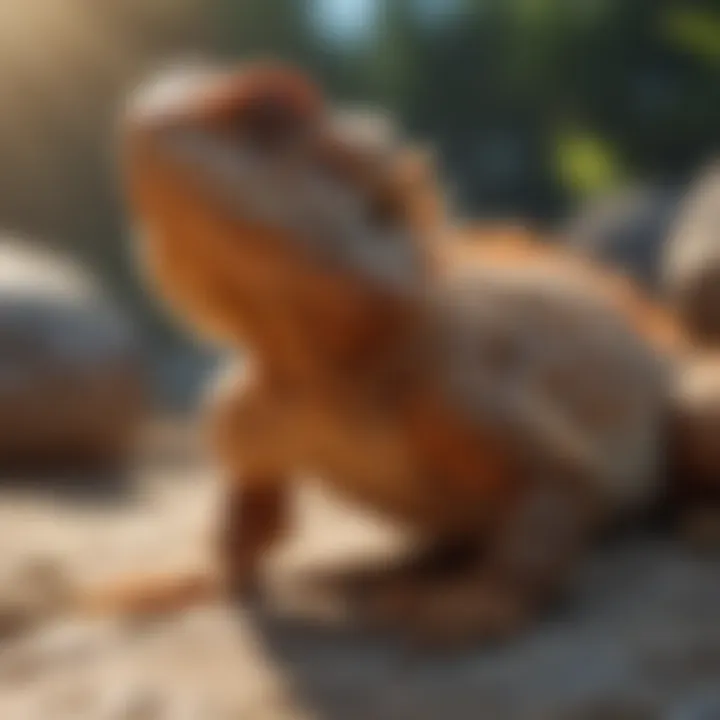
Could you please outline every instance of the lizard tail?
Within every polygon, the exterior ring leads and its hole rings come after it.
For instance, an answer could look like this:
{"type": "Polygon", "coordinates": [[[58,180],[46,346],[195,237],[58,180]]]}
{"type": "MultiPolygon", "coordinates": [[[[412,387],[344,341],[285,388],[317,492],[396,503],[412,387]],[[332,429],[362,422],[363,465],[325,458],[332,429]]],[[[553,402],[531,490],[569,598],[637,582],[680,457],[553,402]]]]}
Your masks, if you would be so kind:
{"type": "Polygon", "coordinates": [[[85,589],[77,593],[73,605],[76,612],[83,616],[102,617],[112,617],[124,619],[138,619],[146,617],[175,614],[220,598],[225,594],[222,583],[210,573],[190,572],[158,576],[135,576],[98,589],[85,589]]]}

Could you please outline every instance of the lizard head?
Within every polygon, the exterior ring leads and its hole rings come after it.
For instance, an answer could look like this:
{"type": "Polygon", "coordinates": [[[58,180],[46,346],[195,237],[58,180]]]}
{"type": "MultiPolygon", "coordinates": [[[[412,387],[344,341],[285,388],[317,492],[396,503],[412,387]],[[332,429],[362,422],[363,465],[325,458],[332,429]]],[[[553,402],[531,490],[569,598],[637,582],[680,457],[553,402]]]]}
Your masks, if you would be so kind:
{"type": "Polygon", "coordinates": [[[124,124],[124,150],[131,208],[146,233],[144,250],[154,257],[152,266],[173,297],[186,305],[213,307],[216,315],[222,315],[229,294],[256,306],[260,298],[295,307],[313,303],[328,313],[361,315],[379,300],[415,292],[422,283],[425,257],[416,238],[423,225],[431,223],[434,193],[429,191],[430,168],[424,155],[400,144],[390,123],[381,116],[331,110],[317,86],[303,74],[285,66],[255,64],[246,68],[173,71],[150,82],[130,101],[124,124]]]}

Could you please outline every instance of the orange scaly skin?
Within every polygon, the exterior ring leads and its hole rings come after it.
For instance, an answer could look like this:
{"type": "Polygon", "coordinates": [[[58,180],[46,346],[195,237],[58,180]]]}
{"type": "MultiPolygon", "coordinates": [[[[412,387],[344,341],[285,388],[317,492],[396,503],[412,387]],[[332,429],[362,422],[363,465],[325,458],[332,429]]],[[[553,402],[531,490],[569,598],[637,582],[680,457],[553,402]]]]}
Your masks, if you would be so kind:
{"type": "Polygon", "coordinates": [[[667,408],[673,370],[686,350],[672,320],[617,279],[557,249],[545,248],[518,232],[455,228],[445,216],[432,169],[419,153],[387,138],[367,140],[335,117],[310,81],[286,67],[261,66],[167,79],[144,90],[127,111],[125,157],[129,204],[141,230],[142,261],[159,293],[202,334],[251,352],[249,368],[228,373],[211,396],[208,413],[209,438],[227,471],[227,501],[219,544],[219,580],[184,581],[95,598],[102,609],[146,610],[176,608],[222,591],[244,592],[255,584],[260,561],[289,525],[287,494],[296,474],[310,472],[356,500],[403,523],[441,546],[460,543],[474,551],[465,569],[428,588],[413,575],[367,599],[366,612],[431,642],[460,642],[507,635],[523,626],[557,591],[598,526],[608,518],[644,505],[659,493],[667,408]]]}

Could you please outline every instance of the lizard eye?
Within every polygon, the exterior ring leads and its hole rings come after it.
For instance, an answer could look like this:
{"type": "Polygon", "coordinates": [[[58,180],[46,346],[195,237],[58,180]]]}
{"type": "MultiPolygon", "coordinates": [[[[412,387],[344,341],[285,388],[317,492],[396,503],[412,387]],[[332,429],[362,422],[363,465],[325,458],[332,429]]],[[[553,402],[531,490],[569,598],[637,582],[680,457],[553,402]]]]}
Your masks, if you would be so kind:
{"type": "Polygon", "coordinates": [[[306,123],[293,107],[289,106],[285,99],[271,93],[267,93],[262,96],[255,98],[231,118],[232,132],[254,146],[264,150],[277,150],[282,149],[302,136],[306,128],[306,123]]]}
{"type": "Polygon", "coordinates": [[[273,151],[282,150],[307,136],[322,111],[322,102],[316,90],[306,78],[292,71],[274,68],[261,68],[242,78],[224,112],[224,125],[233,135],[259,149],[273,151]]]}

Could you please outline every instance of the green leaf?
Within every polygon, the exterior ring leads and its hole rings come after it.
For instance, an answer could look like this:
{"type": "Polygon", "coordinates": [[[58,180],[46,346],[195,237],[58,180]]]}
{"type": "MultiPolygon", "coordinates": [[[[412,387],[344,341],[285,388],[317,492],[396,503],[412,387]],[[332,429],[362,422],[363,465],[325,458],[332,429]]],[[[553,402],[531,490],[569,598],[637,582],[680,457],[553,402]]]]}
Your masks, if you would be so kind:
{"type": "Polygon", "coordinates": [[[677,8],[664,14],[661,18],[661,31],[664,36],[677,47],[687,50],[705,60],[720,65],[720,12],[708,10],[685,8],[677,8]]]}
{"type": "Polygon", "coordinates": [[[561,183],[575,194],[586,195],[597,193],[620,183],[624,175],[621,164],[612,147],[600,137],[591,133],[572,129],[567,129],[559,134],[556,143],[556,167],[561,183]]]}

